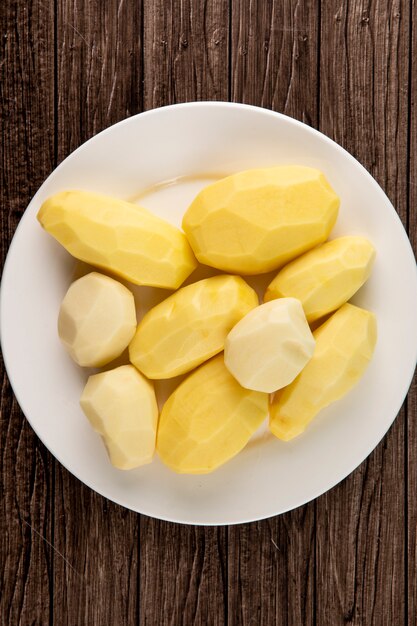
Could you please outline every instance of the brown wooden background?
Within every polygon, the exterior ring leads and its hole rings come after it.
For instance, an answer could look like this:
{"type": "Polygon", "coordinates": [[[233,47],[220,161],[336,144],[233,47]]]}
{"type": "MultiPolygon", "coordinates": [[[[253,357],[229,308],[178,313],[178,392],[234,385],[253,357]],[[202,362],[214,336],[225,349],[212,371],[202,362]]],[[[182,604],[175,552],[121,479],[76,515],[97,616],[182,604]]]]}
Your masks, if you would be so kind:
{"type": "MultiPolygon", "coordinates": [[[[1,110],[2,114],[1,247],[4,259],[13,232],[31,196],[56,165],[81,143],[104,128],[131,114],[170,103],[204,99],[241,101],[275,109],[312,125],[342,144],[375,176],[395,205],[412,240],[417,245],[417,2],[396,0],[1,0],[1,110]]],[[[5,626],[198,625],[291,626],[388,625],[417,624],[417,405],[415,385],[392,429],[370,457],[347,480],[311,504],[290,513],[258,523],[226,528],[186,527],[154,520],[122,509],[87,489],[57,463],[36,437],[18,408],[4,372],[2,378],[0,446],[0,623],[5,626]]]]}

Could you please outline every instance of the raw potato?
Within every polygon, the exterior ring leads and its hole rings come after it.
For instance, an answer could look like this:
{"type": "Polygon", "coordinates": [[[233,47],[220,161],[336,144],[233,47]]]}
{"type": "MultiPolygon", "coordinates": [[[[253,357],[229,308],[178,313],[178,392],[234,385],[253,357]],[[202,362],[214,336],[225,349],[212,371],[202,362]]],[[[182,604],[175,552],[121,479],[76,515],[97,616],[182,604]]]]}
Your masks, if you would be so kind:
{"type": "Polygon", "coordinates": [[[372,244],[366,238],[359,236],[347,236],[332,240],[308,252],[285,266],[270,284],[265,295],[266,302],[283,297],[294,297],[301,301],[308,321],[312,322],[335,310],[350,299],[359,288],[366,282],[371,272],[375,256],[375,250],[372,244]]]}
{"type": "Polygon", "coordinates": [[[134,338],[129,347],[130,361],[148,377],[154,379],[165,379],[187,372],[211,357],[223,350],[225,338],[232,327],[247,313],[259,304],[258,297],[252,288],[240,277],[227,275],[209,278],[182,288],[149,311],[139,324],[134,338]]]}
{"type": "Polygon", "coordinates": [[[242,386],[248,389],[271,393],[291,383],[304,367],[313,355],[315,345],[315,341],[308,324],[300,301],[293,298],[282,298],[262,305],[249,312],[231,331],[226,339],[224,357],[226,367],[242,386]]]}
{"type": "Polygon", "coordinates": [[[151,462],[154,454],[158,416],[158,410],[153,386],[132,365],[125,365],[109,371],[90,376],[82,395],[80,402],[82,409],[94,428],[103,438],[112,464],[119,469],[128,470],[151,462]]]}
{"type": "Polygon", "coordinates": [[[139,206],[115,198],[82,191],[68,191],[55,194],[44,202],[38,214],[38,219],[42,226],[76,258],[107,270],[136,284],[174,289],[178,288],[196,267],[197,263],[185,236],[180,230],[139,206]]]}
{"type": "Polygon", "coordinates": [[[119,356],[128,345],[136,331],[136,312],[133,294],[121,283],[103,274],[93,272],[72,283],[65,296],[61,305],[58,320],[58,333],[62,342],[75,362],[81,366],[92,367],[99,367],[108,363],[119,356]]]}
{"type": "Polygon", "coordinates": [[[279,166],[270,168],[250,170],[232,175],[204,188],[193,201],[183,218],[183,228],[198,260],[203,263],[225,271],[251,275],[276,269],[306,251],[326,240],[337,218],[339,199],[320,170],[302,166],[279,166]]]}
{"type": "Polygon", "coordinates": [[[345,395],[361,378],[373,354],[377,336],[375,315],[370,312],[350,304],[345,304],[314,332],[316,347],[313,357],[293,383],[276,394],[270,408],[270,428],[273,434],[282,440],[287,441],[301,434],[319,411],[345,395]]]}
{"type": "Polygon", "coordinates": [[[172,394],[164,406],[160,418],[157,439],[157,451],[163,462],[174,471],[180,473],[201,474],[211,472],[240,452],[268,414],[268,395],[243,389],[230,374],[224,364],[223,355],[218,355],[189,375],[172,394]]]}

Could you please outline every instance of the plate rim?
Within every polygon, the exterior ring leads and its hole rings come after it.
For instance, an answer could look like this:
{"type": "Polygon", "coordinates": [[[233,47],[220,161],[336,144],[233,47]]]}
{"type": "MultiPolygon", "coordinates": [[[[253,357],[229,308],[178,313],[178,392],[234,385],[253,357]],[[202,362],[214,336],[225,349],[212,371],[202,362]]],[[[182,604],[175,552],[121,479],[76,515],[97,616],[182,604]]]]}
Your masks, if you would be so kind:
{"type": "MultiPolygon", "coordinates": [[[[80,482],[101,496],[133,512],[155,518],[155,514],[144,509],[138,510],[125,502],[123,498],[109,496],[79,476],[77,471],[69,468],[55,451],[45,444],[36,427],[32,422],[20,392],[16,393],[10,372],[8,350],[4,351],[5,301],[3,286],[10,272],[9,268],[16,242],[29,216],[28,210],[36,200],[45,184],[55,175],[68,159],[72,159],[98,137],[111,132],[117,127],[133,123],[139,118],[154,116],[164,110],[203,108],[225,108],[250,110],[274,118],[280,118],[287,123],[296,126],[330,144],[362,170],[373,187],[385,196],[387,204],[399,223],[399,231],[408,255],[414,262],[414,287],[417,291],[417,269],[413,247],[399,215],[384,190],[366,168],[350,153],[342,146],[320,131],[296,119],[282,113],[254,105],[222,101],[194,101],[184,103],[172,104],[147,110],[126,118],[104,129],[84,142],[62,160],[60,164],[49,173],[29,202],[18,224],[11,240],[3,266],[0,289],[0,341],[6,373],[13,393],[23,414],[38,438],[56,460],[80,482]]],[[[332,489],[344,480],[362,464],[384,438],[396,419],[406,398],[415,374],[415,365],[398,395],[401,400],[395,413],[382,435],[378,434],[372,446],[354,467],[335,480],[329,482],[324,490],[319,489],[308,499],[301,502],[295,507],[291,506],[267,515],[251,516],[236,521],[220,521],[198,522],[184,518],[182,519],[158,514],[157,519],[174,523],[197,526],[229,526],[259,521],[283,514],[309,503],[332,489]]],[[[414,350],[414,363],[417,363],[417,341],[414,350]]]]}

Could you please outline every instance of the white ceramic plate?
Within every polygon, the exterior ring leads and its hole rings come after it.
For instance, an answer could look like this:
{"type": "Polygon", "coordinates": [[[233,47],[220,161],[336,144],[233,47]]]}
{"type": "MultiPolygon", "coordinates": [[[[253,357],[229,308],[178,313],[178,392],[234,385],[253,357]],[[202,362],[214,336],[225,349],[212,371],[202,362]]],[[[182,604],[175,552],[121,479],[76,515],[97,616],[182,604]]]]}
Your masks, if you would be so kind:
{"type": "Polygon", "coordinates": [[[1,326],[3,351],[8,374],[20,406],[40,438],[57,459],[85,484],[110,499],[136,511],[167,520],[197,524],[229,524],[260,519],[290,510],[320,495],[348,475],[376,446],[396,417],[407,391],[415,368],[417,349],[417,277],[414,257],[405,232],[394,209],[376,182],[352,156],[326,137],[299,122],[272,112],[239,104],[193,103],[163,108],[132,117],[95,136],[66,159],[43,184],[25,212],[12,243],[4,270],[1,294],[1,326]],[[140,203],[177,224],[189,199],[211,176],[280,163],[294,163],[314,166],[323,170],[342,200],[339,219],[332,236],[357,233],[370,237],[377,249],[377,258],[371,279],[353,300],[377,314],[379,337],[374,358],[361,382],[350,394],[321,413],[305,434],[287,444],[261,433],[236,458],[209,476],[181,476],[171,472],[156,459],[151,465],[127,473],[112,469],[101,441],[82,414],[78,402],[87,375],[70,360],[58,340],[56,324],[60,302],[75,273],[75,261],[38,226],[35,216],[44,198],[62,189],[82,188],[128,198],[141,196],[140,203]],[[168,187],[153,187],[160,182],[190,176],[168,187]]]}

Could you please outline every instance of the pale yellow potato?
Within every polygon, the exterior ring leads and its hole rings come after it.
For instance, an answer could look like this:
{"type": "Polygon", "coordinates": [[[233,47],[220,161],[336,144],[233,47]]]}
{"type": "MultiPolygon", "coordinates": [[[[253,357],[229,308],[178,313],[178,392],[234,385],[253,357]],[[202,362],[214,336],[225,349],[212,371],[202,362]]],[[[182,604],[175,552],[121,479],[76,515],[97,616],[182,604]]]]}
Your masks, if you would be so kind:
{"type": "Polygon", "coordinates": [[[282,440],[287,441],[301,434],[307,426],[321,410],[342,397],[352,389],[362,376],[373,354],[377,338],[376,319],[373,313],[350,304],[345,304],[314,332],[316,343],[314,355],[293,383],[276,393],[270,408],[270,428],[273,434],[282,440]]]}
{"type": "Polygon", "coordinates": [[[345,236],[330,241],[304,254],[285,266],[268,286],[264,300],[268,302],[276,298],[287,297],[294,297],[301,301],[307,318],[309,322],[315,321],[335,310],[350,299],[369,277],[373,266],[375,255],[375,249],[369,240],[360,236],[345,236]]]}
{"type": "Polygon", "coordinates": [[[243,389],[225,368],[222,353],[201,366],[187,377],[171,395],[162,409],[157,436],[157,451],[162,461],[177,473],[202,474],[211,472],[240,452],[267,416],[268,412],[268,394],[243,389]]]}
{"type": "Polygon", "coordinates": [[[112,464],[116,467],[123,470],[132,469],[151,462],[154,454],[158,416],[158,410],[153,385],[131,365],[125,365],[109,371],[90,376],[88,380],[80,400],[81,407],[93,427],[103,438],[112,464]]]}
{"type": "Polygon", "coordinates": [[[321,171],[303,166],[278,166],[269,168],[249,170],[235,174],[205,187],[196,197],[184,215],[183,228],[198,260],[203,263],[225,271],[246,274],[255,274],[274,270],[327,239],[338,215],[339,199],[321,171]]]}
{"type": "Polygon", "coordinates": [[[167,222],[139,206],[111,197],[83,191],[65,191],[56,194],[44,202],[37,217],[43,227],[76,258],[109,271],[136,284],[174,289],[178,288],[197,266],[195,258],[184,233],[167,222]]]}
{"type": "Polygon", "coordinates": [[[252,310],[235,325],[226,338],[224,353],[225,364],[229,371],[244,388],[271,393],[291,383],[313,356],[315,341],[307,321],[300,301],[293,298],[282,298],[262,305],[252,310]]]}
{"type": "Polygon", "coordinates": [[[99,367],[108,363],[119,356],[126,349],[136,330],[136,312],[133,294],[121,283],[105,275],[96,272],[92,272],[74,282],[69,288],[61,305],[58,320],[58,333],[61,340],[74,361],[82,366],[91,367],[99,367]]]}
{"type": "Polygon", "coordinates": [[[225,338],[233,326],[247,313],[259,304],[258,297],[254,291],[241,277],[225,275],[205,279],[180,289],[148,312],[138,326],[136,334],[129,347],[130,361],[148,377],[154,379],[170,378],[189,371],[223,350],[225,338]]]}

